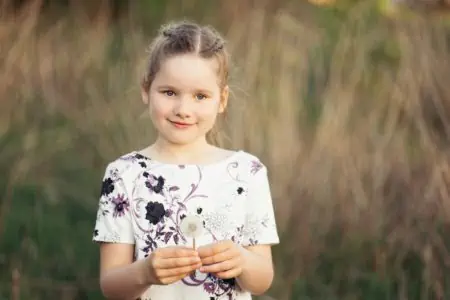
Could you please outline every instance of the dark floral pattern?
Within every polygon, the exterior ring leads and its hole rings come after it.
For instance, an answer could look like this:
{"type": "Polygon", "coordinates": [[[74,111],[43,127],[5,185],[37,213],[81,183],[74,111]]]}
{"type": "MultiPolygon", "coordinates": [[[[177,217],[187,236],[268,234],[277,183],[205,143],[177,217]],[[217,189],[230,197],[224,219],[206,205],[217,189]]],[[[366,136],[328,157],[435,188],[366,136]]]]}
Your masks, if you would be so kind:
{"type": "Polygon", "coordinates": [[[214,295],[213,299],[216,299],[225,295],[227,295],[229,299],[233,299],[233,296],[236,290],[236,283],[234,279],[221,279],[209,274],[208,279],[208,281],[204,283],[204,289],[210,294],[214,295]]]}
{"type": "Polygon", "coordinates": [[[210,295],[210,299],[216,300],[217,299],[221,299],[225,296],[229,299],[234,299],[238,290],[237,284],[234,278],[228,279],[221,279],[217,277],[210,273],[208,273],[203,279],[197,278],[195,274],[191,274],[188,278],[183,279],[184,283],[189,286],[202,286],[203,290],[209,295],[210,295]]]}
{"type": "Polygon", "coordinates": [[[134,155],[134,159],[135,158],[139,160],[147,160],[149,159],[145,156],[141,154],[137,153],[134,155]]]}
{"type": "Polygon", "coordinates": [[[161,176],[156,177],[156,176],[147,174],[147,179],[145,183],[146,187],[151,191],[157,194],[161,194],[163,191],[164,186],[165,182],[165,179],[161,176]]]}
{"type": "Polygon", "coordinates": [[[113,198],[112,201],[113,202],[115,206],[113,214],[114,217],[122,217],[129,209],[130,204],[129,203],[128,199],[122,194],[120,194],[113,198]]]}
{"type": "Polygon", "coordinates": [[[166,211],[163,205],[163,204],[156,202],[149,202],[146,206],[146,218],[151,224],[155,225],[166,215],[166,211]]]}
{"type": "Polygon", "coordinates": [[[107,178],[103,181],[101,191],[101,195],[106,196],[107,196],[113,192],[115,187],[114,188],[114,183],[112,179],[111,178],[107,178]]]}
{"type": "Polygon", "coordinates": [[[164,211],[164,215],[161,215],[163,208],[159,207],[158,203],[156,203],[156,208],[157,212],[150,212],[160,219],[158,221],[151,224],[155,225],[149,231],[145,238],[145,246],[142,250],[145,254],[146,258],[152,250],[153,252],[158,246],[158,242],[165,244],[168,244],[171,239],[177,246],[182,238],[184,241],[184,239],[178,229],[172,226],[165,224],[164,217],[169,218],[174,214],[170,209],[164,211]]]}

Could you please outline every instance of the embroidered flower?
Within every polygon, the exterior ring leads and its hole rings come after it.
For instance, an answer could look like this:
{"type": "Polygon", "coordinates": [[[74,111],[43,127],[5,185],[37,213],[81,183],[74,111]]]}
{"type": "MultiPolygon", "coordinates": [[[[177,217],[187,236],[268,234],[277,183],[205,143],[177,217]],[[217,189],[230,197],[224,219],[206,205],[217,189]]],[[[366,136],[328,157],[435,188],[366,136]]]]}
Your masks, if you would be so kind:
{"type": "Polygon", "coordinates": [[[153,175],[149,175],[147,176],[147,180],[145,183],[146,187],[156,194],[161,194],[163,190],[165,182],[165,179],[161,176],[157,177],[153,175]]]}
{"type": "Polygon", "coordinates": [[[147,235],[145,241],[146,246],[141,250],[145,253],[145,257],[148,257],[149,253],[153,251],[157,248],[157,244],[156,242],[151,235],[147,235]]]}
{"type": "Polygon", "coordinates": [[[102,183],[101,194],[106,196],[113,192],[115,187],[114,188],[114,183],[112,179],[110,178],[106,178],[102,183]]]}
{"type": "Polygon", "coordinates": [[[203,285],[205,291],[210,294],[213,294],[215,290],[215,286],[213,282],[205,282],[203,285]]]}
{"type": "Polygon", "coordinates": [[[113,216],[114,217],[120,216],[118,217],[120,217],[124,215],[127,210],[128,212],[129,206],[129,201],[125,197],[123,194],[115,196],[112,201],[115,205],[113,216]]]}
{"type": "Polygon", "coordinates": [[[251,174],[253,174],[253,175],[257,173],[263,166],[261,162],[257,161],[252,161],[251,166],[251,174]]]}
{"type": "Polygon", "coordinates": [[[203,289],[210,295],[210,299],[222,299],[222,297],[226,295],[228,299],[233,299],[233,295],[234,295],[237,288],[236,282],[234,278],[224,280],[217,277],[209,273],[203,285],[203,289]]]}
{"type": "Polygon", "coordinates": [[[149,159],[147,157],[142,155],[142,154],[137,153],[133,156],[137,159],[149,159]]]}
{"type": "Polygon", "coordinates": [[[231,278],[227,279],[222,279],[223,283],[227,285],[232,286],[236,284],[236,282],[235,278],[231,278]]]}
{"type": "Polygon", "coordinates": [[[169,218],[173,213],[173,211],[169,209],[165,210],[165,215],[164,213],[165,217],[169,218]]]}
{"type": "Polygon", "coordinates": [[[166,211],[163,205],[163,204],[156,202],[149,202],[146,206],[146,218],[151,224],[155,225],[166,215],[166,211]]]}

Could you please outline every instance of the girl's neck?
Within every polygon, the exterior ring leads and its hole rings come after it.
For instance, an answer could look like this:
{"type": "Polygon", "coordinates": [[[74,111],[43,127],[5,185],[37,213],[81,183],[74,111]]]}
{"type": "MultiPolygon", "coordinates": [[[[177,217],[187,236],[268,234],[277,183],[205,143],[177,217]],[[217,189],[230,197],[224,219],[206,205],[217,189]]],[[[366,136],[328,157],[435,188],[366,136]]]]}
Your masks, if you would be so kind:
{"type": "Polygon", "coordinates": [[[219,149],[218,148],[207,143],[205,139],[200,140],[190,144],[182,145],[173,144],[161,138],[158,138],[155,143],[142,151],[146,155],[156,160],[169,163],[182,164],[192,164],[208,162],[209,158],[216,156],[219,149]]]}

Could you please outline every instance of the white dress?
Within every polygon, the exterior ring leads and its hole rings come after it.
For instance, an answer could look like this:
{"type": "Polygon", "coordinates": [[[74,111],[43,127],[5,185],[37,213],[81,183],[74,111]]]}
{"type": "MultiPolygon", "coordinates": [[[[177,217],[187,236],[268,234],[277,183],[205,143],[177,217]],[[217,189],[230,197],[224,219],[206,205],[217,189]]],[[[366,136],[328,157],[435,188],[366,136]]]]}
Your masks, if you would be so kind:
{"type": "MultiPolygon", "coordinates": [[[[203,235],[195,241],[198,246],[224,240],[230,240],[242,245],[275,244],[279,243],[266,167],[255,156],[243,151],[238,151],[220,162],[206,165],[182,165],[161,163],[135,152],[125,154],[108,165],[104,175],[93,239],[94,241],[133,244],[135,248],[135,259],[142,259],[148,256],[154,249],[174,245],[192,245],[192,240],[184,236],[180,229],[180,222],[185,216],[193,214],[200,216],[204,225],[203,235]]],[[[234,299],[238,300],[251,299],[250,293],[239,288],[234,279],[224,280],[197,271],[184,279],[169,285],[153,285],[141,296],[141,300],[167,300],[190,299],[201,300],[234,299]]]]}

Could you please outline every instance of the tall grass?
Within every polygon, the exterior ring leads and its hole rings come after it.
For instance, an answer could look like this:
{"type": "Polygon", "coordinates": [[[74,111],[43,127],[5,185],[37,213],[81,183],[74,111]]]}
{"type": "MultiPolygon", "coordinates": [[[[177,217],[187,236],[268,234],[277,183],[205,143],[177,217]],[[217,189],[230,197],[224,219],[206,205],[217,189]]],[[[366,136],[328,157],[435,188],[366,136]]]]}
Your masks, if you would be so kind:
{"type": "MultiPolygon", "coordinates": [[[[229,138],[226,146],[251,151],[262,158],[269,168],[276,212],[282,244],[274,248],[276,279],[270,294],[278,299],[442,299],[450,296],[449,276],[450,152],[450,91],[449,32],[444,26],[423,20],[394,21],[386,19],[376,13],[369,2],[363,2],[346,12],[329,9],[318,10],[308,5],[285,1],[283,5],[264,0],[259,6],[242,1],[209,8],[194,18],[209,21],[221,28],[228,39],[235,66],[231,85],[233,92],[228,121],[223,129],[229,138]]],[[[155,135],[140,100],[138,81],[145,65],[145,51],[154,28],[139,27],[150,20],[133,18],[133,11],[113,25],[105,12],[88,19],[79,9],[53,19],[45,19],[38,1],[12,17],[3,14],[0,21],[0,171],[0,282],[0,299],[10,298],[11,274],[21,273],[20,290],[22,299],[97,299],[97,249],[90,243],[101,176],[106,162],[123,153],[149,144],[155,135]]],[[[195,10],[202,1],[183,1],[183,9],[169,1],[163,21],[195,10]]]]}

